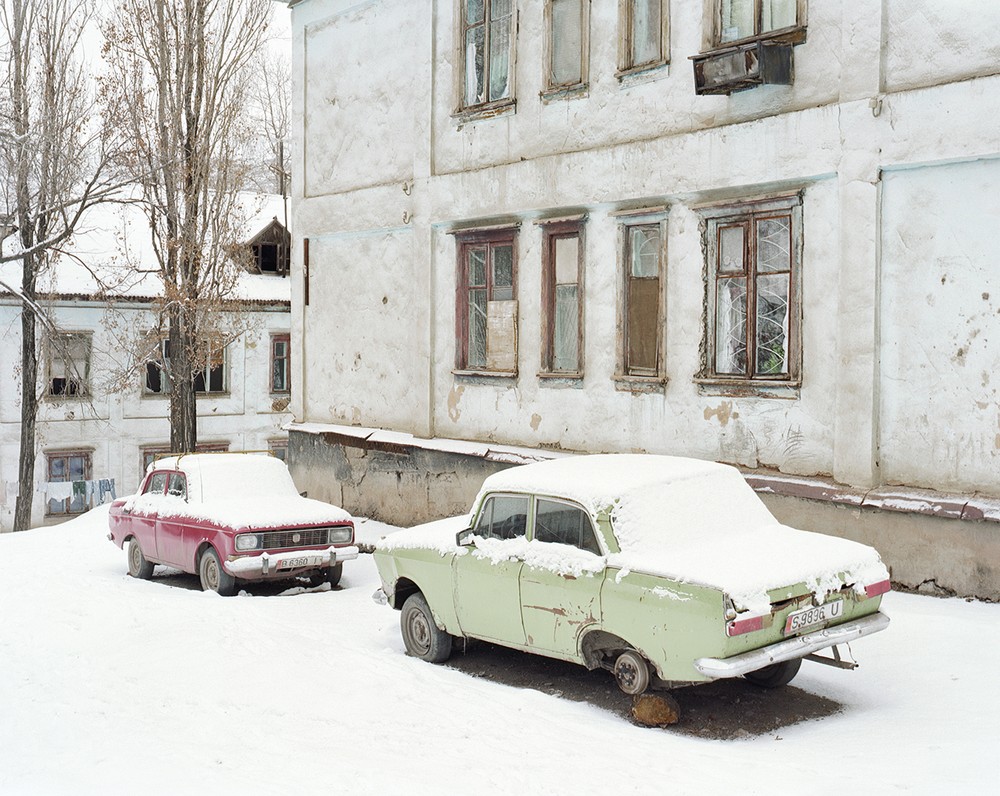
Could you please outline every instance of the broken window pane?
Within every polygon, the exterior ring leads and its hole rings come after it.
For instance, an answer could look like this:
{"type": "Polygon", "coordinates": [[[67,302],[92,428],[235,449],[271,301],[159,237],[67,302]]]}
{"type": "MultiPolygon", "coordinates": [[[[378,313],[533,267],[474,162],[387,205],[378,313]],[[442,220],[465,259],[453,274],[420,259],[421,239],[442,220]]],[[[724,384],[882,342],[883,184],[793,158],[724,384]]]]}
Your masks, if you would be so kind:
{"type": "Polygon", "coordinates": [[[762,0],[762,22],[761,33],[780,29],[795,26],[797,21],[797,0],[762,0]]]}
{"type": "Polygon", "coordinates": [[[581,0],[552,0],[550,42],[551,60],[550,83],[554,85],[568,85],[582,82],[582,51],[583,41],[581,0]]]}
{"type": "Polygon", "coordinates": [[[632,61],[631,66],[635,66],[655,62],[661,60],[661,35],[662,31],[661,0],[632,0],[632,61]]]}
{"type": "Polygon", "coordinates": [[[762,272],[786,271],[790,269],[791,261],[791,232],[790,217],[781,217],[764,219],[757,222],[757,270],[762,272]]]}
{"type": "Polygon", "coordinates": [[[761,276],[757,279],[757,334],[756,357],[758,375],[779,375],[788,373],[787,345],[789,326],[789,274],[761,276]]]}
{"type": "Polygon", "coordinates": [[[720,374],[744,375],[746,370],[746,319],[747,279],[741,278],[718,279],[717,288],[716,336],[716,358],[715,371],[720,374]]]}
{"type": "Polygon", "coordinates": [[[755,35],[755,0],[721,0],[721,42],[733,41],[755,35]]]}
{"type": "Polygon", "coordinates": [[[721,228],[719,236],[719,270],[725,272],[744,272],[744,227],[740,225],[721,228]]]}
{"type": "Polygon", "coordinates": [[[513,298],[513,249],[511,245],[493,247],[492,254],[493,277],[491,299],[497,301],[505,301],[513,298]]]}
{"type": "Polygon", "coordinates": [[[48,362],[48,394],[54,396],[82,396],[88,393],[91,342],[89,334],[59,334],[50,342],[48,362]]]}
{"type": "Polygon", "coordinates": [[[484,368],[486,364],[487,305],[486,289],[475,289],[470,291],[469,304],[469,329],[468,352],[468,366],[472,368],[484,368]]]}
{"type": "Polygon", "coordinates": [[[578,286],[574,284],[556,285],[552,369],[558,371],[576,372],[579,368],[579,319],[578,286]]]}

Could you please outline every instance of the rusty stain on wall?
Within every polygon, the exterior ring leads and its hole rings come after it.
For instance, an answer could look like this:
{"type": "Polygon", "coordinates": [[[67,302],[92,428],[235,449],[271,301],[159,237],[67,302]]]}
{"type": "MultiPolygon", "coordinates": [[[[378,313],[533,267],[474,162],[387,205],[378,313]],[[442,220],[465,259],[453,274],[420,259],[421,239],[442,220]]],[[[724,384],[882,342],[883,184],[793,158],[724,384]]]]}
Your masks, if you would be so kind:
{"type": "Polygon", "coordinates": [[[458,407],[465,389],[465,386],[453,386],[448,397],[448,412],[450,419],[454,422],[458,422],[461,415],[461,411],[458,407]]]}
{"type": "Polygon", "coordinates": [[[723,401],[717,408],[706,407],[704,411],[704,417],[706,421],[715,417],[723,428],[727,426],[730,419],[739,417],[739,413],[734,410],[732,401],[723,401]]]}

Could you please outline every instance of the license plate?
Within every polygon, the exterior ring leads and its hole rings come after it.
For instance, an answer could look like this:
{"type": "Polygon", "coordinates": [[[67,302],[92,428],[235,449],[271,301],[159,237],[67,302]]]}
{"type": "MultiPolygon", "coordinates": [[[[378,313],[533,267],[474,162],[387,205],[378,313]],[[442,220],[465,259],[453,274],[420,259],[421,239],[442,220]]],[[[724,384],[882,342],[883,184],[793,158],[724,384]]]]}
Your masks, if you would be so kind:
{"type": "Polygon", "coordinates": [[[784,631],[786,635],[799,632],[805,629],[831,621],[842,616],[844,611],[843,600],[835,600],[819,606],[814,606],[791,613],[787,618],[784,631]]]}
{"type": "Polygon", "coordinates": [[[318,565],[321,560],[319,557],[297,557],[295,558],[285,559],[281,561],[278,568],[281,569],[298,568],[308,566],[318,565]]]}

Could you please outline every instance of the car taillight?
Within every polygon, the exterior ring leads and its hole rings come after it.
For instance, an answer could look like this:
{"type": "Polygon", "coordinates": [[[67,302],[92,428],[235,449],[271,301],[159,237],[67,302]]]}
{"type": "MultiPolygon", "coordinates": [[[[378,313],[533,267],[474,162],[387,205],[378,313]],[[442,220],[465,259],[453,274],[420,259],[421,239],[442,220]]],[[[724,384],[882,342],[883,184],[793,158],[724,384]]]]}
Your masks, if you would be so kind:
{"type": "Polygon", "coordinates": [[[764,618],[761,614],[743,619],[738,619],[727,623],[726,630],[728,636],[735,636],[763,629],[764,618]]]}
{"type": "Polygon", "coordinates": [[[865,589],[866,597],[871,598],[890,592],[891,586],[889,579],[866,586],[865,589]]]}

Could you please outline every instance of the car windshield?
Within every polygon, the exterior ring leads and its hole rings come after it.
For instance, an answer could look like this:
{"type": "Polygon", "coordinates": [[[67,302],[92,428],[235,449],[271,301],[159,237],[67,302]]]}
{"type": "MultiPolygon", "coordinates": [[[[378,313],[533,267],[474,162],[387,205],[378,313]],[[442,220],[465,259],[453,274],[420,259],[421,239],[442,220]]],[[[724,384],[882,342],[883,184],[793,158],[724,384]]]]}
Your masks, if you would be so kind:
{"type": "Polygon", "coordinates": [[[703,474],[695,477],[661,485],[645,485],[622,495],[611,516],[616,537],[623,552],[649,552],[686,546],[691,543],[705,544],[720,541],[733,534],[766,525],[778,524],[776,520],[738,471],[725,469],[703,474]]]}

